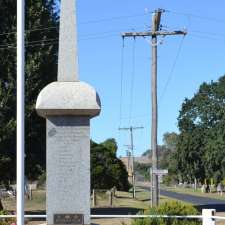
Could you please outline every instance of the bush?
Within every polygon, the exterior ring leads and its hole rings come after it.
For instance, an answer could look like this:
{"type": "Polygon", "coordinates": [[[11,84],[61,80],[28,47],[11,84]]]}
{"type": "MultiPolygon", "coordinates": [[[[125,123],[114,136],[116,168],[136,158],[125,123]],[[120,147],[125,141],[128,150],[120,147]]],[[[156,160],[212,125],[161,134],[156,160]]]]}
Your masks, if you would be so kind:
{"type": "MultiPolygon", "coordinates": [[[[156,208],[155,207],[150,209],[145,212],[146,215],[193,215],[197,215],[198,211],[192,206],[180,203],[181,202],[172,201],[168,201],[170,202],[165,202],[165,203],[156,208]]],[[[200,225],[201,223],[202,222],[197,219],[186,219],[166,218],[146,218],[142,219],[137,219],[133,221],[132,225],[200,225]]]]}
{"type": "Polygon", "coordinates": [[[121,160],[117,158],[116,154],[117,146],[116,148],[116,143],[110,139],[106,141],[101,144],[96,144],[98,143],[91,142],[91,189],[110,189],[114,187],[121,191],[128,191],[130,187],[128,180],[128,174],[126,170],[125,166],[121,160]]]}
{"type": "MultiPolygon", "coordinates": [[[[7,225],[16,224],[16,219],[14,218],[7,218],[5,219],[1,219],[0,221],[0,225],[7,225]]],[[[7,215],[8,214],[7,211],[3,210],[1,210],[0,213],[0,215],[7,215]]]]}

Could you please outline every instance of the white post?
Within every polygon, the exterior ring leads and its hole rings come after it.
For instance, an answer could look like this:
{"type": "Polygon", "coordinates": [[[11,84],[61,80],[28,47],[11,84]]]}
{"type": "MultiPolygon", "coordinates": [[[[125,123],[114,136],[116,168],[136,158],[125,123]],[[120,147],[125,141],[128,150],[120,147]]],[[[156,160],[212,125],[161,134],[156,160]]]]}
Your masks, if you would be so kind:
{"type": "Polygon", "coordinates": [[[195,177],[194,182],[194,189],[196,192],[197,188],[197,179],[195,177]]]}
{"type": "Polygon", "coordinates": [[[215,219],[210,218],[213,216],[215,216],[215,214],[216,210],[214,209],[203,209],[202,212],[202,219],[203,223],[201,224],[206,225],[216,225],[216,223],[215,219]]]}
{"type": "Polygon", "coordinates": [[[24,225],[24,17],[25,11],[24,13],[25,7],[24,0],[17,0],[17,225],[24,225]]]}

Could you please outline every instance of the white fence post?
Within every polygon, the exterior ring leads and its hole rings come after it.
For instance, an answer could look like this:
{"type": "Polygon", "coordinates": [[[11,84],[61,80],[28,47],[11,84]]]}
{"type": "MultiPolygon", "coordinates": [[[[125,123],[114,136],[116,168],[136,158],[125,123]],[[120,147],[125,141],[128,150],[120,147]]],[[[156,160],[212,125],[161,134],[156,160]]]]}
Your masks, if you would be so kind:
{"type": "Polygon", "coordinates": [[[202,221],[203,221],[202,225],[216,225],[216,220],[211,217],[216,215],[215,214],[216,210],[214,209],[203,209],[202,212],[202,221]]]}

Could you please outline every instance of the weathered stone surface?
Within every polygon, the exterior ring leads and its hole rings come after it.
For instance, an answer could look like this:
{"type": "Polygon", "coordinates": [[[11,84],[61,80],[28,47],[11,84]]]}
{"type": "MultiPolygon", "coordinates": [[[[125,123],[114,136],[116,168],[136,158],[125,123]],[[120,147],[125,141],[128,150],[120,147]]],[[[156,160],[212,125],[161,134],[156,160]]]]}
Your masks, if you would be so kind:
{"type": "Polygon", "coordinates": [[[60,117],[51,116],[47,118],[47,196],[47,212],[48,224],[53,224],[54,214],[84,214],[84,224],[90,224],[90,146],[90,139],[89,118],[83,117],[60,116],[60,117]]]}
{"type": "Polygon", "coordinates": [[[58,68],[58,81],[77,81],[79,76],[78,73],[78,62],[77,39],[76,16],[76,1],[74,0],[62,0],[61,3],[60,26],[59,45],[58,68]]]}
{"type": "Polygon", "coordinates": [[[39,95],[36,104],[36,108],[39,115],[43,117],[47,117],[49,115],[79,115],[92,117],[98,115],[100,112],[101,105],[99,97],[94,88],[87,84],[83,82],[53,82],[44,88],[39,95]]]}

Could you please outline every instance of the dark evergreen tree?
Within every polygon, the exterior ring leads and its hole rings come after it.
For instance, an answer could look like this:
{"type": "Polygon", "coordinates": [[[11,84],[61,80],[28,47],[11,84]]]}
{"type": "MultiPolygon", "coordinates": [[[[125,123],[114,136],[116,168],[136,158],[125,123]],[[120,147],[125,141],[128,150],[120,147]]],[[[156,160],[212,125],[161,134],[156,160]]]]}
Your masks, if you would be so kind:
{"type": "MultiPolygon", "coordinates": [[[[35,108],[35,103],[40,90],[49,83],[56,80],[57,71],[58,31],[58,14],[55,1],[51,0],[36,0],[38,1],[26,0],[26,33],[25,37],[26,43],[26,66],[25,70],[26,106],[26,119],[25,123],[26,135],[25,141],[26,145],[26,173],[29,178],[34,179],[45,169],[45,121],[36,115],[35,108]]],[[[0,78],[0,160],[3,156],[9,159],[7,169],[5,169],[4,176],[0,178],[1,180],[15,178],[16,156],[16,2],[13,0],[2,0],[0,3],[0,69],[1,73],[0,78]]],[[[1,159],[0,164],[3,163],[1,159]]]]}
{"type": "Polygon", "coordinates": [[[122,161],[117,158],[116,155],[117,147],[116,143],[114,139],[109,139],[104,142],[100,144],[95,143],[91,141],[91,186],[93,190],[93,188],[100,189],[109,189],[114,187],[114,186],[119,190],[127,191],[129,189],[128,174],[126,170],[125,166],[122,161]],[[113,145],[116,148],[112,148],[113,145]]]}

